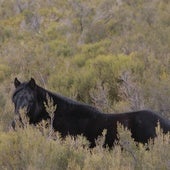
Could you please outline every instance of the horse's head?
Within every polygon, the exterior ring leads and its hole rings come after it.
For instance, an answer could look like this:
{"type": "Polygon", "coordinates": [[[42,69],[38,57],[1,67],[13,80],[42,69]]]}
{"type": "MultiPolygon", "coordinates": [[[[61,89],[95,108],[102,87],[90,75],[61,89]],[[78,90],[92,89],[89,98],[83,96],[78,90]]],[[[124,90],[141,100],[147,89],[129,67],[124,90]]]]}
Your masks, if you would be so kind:
{"type": "Polygon", "coordinates": [[[38,113],[39,115],[40,109],[38,104],[37,91],[37,86],[35,81],[32,77],[30,81],[22,83],[16,78],[15,77],[14,84],[15,88],[16,88],[13,94],[12,99],[13,102],[15,107],[15,113],[18,114],[19,114],[20,110],[23,109],[25,109],[24,110],[29,118],[30,118],[30,123],[36,123],[38,118],[38,113]]]}

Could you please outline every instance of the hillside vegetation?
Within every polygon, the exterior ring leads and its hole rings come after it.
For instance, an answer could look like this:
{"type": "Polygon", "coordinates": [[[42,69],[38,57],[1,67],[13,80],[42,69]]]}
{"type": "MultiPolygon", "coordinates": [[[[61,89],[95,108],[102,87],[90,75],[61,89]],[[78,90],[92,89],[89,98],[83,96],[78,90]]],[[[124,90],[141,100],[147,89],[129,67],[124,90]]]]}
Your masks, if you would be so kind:
{"type": "Polygon", "coordinates": [[[170,12],[170,2],[167,0],[152,0],[148,1],[144,0],[89,0],[0,0],[0,169],[102,169],[170,169],[170,162],[169,135],[163,136],[160,131],[159,136],[154,145],[150,144],[151,149],[149,151],[143,146],[137,147],[130,138],[129,132],[122,132],[126,142],[130,142],[122,152],[120,146],[115,147],[112,151],[104,150],[99,146],[91,152],[85,147],[81,146],[85,139],[81,138],[74,141],[69,136],[66,141],[58,140],[54,141],[50,140],[35,127],[29,126],[25,129],[20,129],[16,132],[8,132],[9,125],[14,116],[14,109],[11,100],[11,96],[14,89],[13,81],[16,76],[22,81],[29,80],[33,76],[39,85],[53,91],[76,100],[90,104],[105,112],[113,113],[144,109],[149,109],[157,112],[170,120],[170,12]]]}

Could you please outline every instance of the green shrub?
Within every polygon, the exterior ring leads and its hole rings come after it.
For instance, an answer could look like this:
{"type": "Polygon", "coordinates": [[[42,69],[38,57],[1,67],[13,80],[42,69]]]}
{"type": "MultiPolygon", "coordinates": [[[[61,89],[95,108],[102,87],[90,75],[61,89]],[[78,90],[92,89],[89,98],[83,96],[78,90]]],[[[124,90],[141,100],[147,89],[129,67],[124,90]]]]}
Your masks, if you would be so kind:
{"type": "Polygon", "coordinates": [[[169,148],[168,146],[169,136],[164,136],[164,143],[161,137],[157,138],[154,145],[150,144],[151,149],[147,152],[144,146],[136,147],[133,141],[128,137],[129,133],[125,132],[125,150],[121,150],[120,146],[116,146],[112,151],[104,150],[100,147],[98,147],[89,153],[89,151],[80,147],[81,139],[77,140],[78,146],[70,137],[65,141],[59,140],[53,141],[48,139],[48,130],[43,133],[32,127],[14,132],[7,132],[8,126],[14,116],[14,108],[10,98],[14,90],[13,83],[14,77],[18,77],[23,81],[28,80],[31,76],[35,78],[39,85],[44,87],[50,90],[83,102],[91,104],[106,112],[117,112],[141,109],[146,108],[156,111],[168,118],[170,117],[169,107],[170,99],[170,88],[169,84],[170,80],[170,56],[169,58],[170,31],[169,27],[170,23],[169,12],[170,4],[167,0],[161,1],[113,1],[109,0],[81,1],[57,1],[23,0],[17,1],[9,0],[7,1],[2,1],[0,7],[0,123],[0,169],[53,169],[62,167],[66,169],[114,169],[157,169],[169,169],[169,148]],[[43,147],[45,151],[41,151],[43,147]]]}

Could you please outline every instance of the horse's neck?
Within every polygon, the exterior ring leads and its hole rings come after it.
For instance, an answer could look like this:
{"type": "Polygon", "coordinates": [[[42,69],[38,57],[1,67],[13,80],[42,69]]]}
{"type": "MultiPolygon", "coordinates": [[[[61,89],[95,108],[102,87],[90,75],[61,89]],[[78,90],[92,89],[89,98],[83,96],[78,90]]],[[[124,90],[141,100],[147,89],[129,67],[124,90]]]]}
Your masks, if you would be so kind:
{"type": "Polygon", "coordinates": [[[38,96],[40,96],[40,100],[43,102],[47,102],[47,104],[50,100],[51,101],[55,104],[59,104],[65,100],[61,98],[63,97],[62,96],[55,94],[39,86],[38,87],[38,96]]]}

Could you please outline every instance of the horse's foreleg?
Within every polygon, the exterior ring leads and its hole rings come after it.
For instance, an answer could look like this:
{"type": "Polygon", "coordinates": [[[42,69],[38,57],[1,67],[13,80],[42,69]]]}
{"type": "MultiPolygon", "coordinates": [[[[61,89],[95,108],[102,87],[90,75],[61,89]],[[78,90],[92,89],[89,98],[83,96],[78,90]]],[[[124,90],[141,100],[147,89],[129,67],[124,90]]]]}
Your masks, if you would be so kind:
{"type": "Polygon", "coordinates": [[[103,147],[109,147],[109,148],[113,147],[116,142],[117,140],[118,142],[117,133],[117,129],[115,128],[116,129],[110,128],[112,129],[107,129],[107,132],[105,136],[105,141],[103,147]]]}

